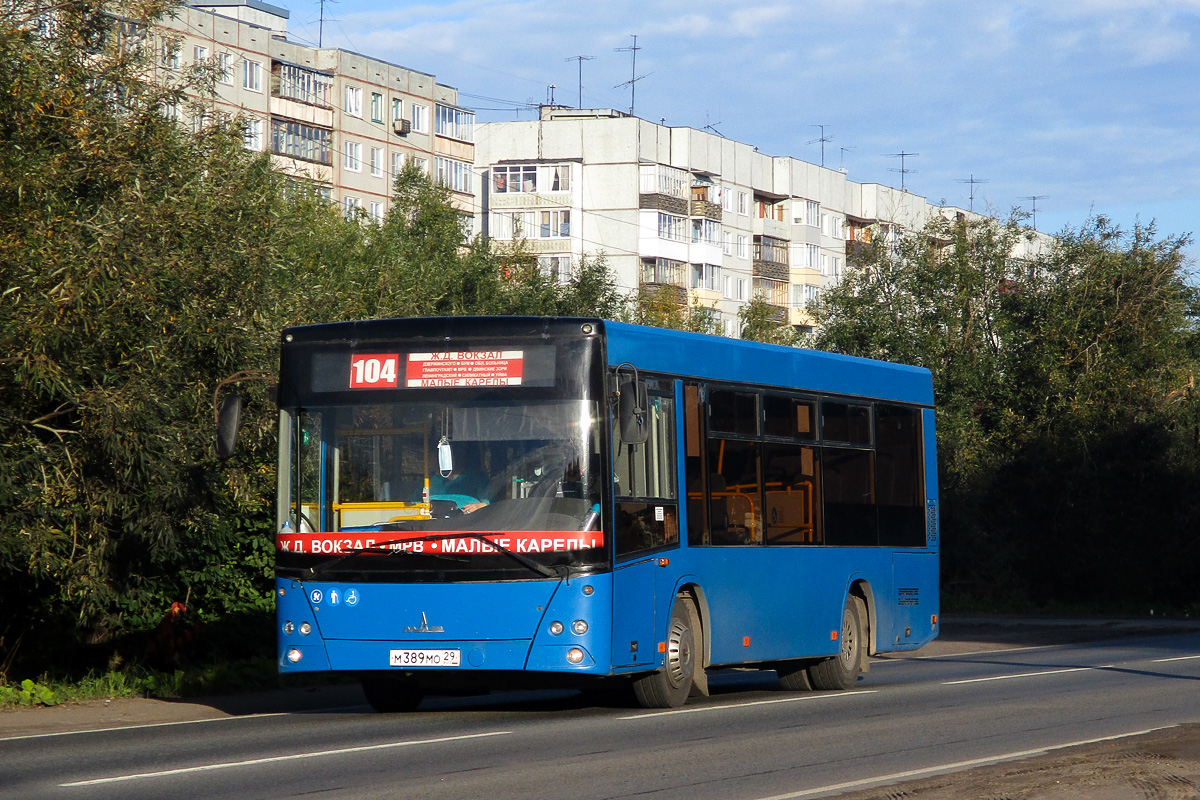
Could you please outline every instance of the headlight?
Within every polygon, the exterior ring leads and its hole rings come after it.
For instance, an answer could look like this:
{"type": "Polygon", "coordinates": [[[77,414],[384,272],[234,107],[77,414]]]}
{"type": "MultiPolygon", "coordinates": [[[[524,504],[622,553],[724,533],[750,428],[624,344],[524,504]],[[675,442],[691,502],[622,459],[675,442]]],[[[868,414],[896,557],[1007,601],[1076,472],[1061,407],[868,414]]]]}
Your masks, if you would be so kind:
{"type": "Polygon", "coordinates": [[[582,650],[578,648],[571,648],[566,655],[567,660],[573,664],[577,664],[581,663],[584,657],[584,654],[582,650]]]}
{"type": "MultiPolygon", "coordinates": [[[[293,648],[288,651],[286,656],[289,662],[294,663],[299,662],[302,657],[302,653],[297,649],[293,648]]],[[[570,657],[568,654],[568,658],[570,657]]]]}
{"type": "Polygon", "coordinates": [[[563,633],[564,627],[562,623],[558,621],[552,621],[549,626],[549,632],[553,635],[557,636],[563,633]]]}
{"type": "Polygon", "coordinates": [[[307,622],[302,622],[299,627],[300,634],[306,636],[311,633],[311,625],[307,622]]]}
{"type": "Polygon", "coordinates": [[[577,620],[572,623],[572,630],[577,635],[582,635],[586,633],[588,629],[587,621],[582,620],[577,620]]]}
{"type": "Polygon", "coordinates": [[[283,626],[283,630],[286,635],[290,635],[294,633],[295,629],[295,624],[291,621],[286,621],[283,626]]]}

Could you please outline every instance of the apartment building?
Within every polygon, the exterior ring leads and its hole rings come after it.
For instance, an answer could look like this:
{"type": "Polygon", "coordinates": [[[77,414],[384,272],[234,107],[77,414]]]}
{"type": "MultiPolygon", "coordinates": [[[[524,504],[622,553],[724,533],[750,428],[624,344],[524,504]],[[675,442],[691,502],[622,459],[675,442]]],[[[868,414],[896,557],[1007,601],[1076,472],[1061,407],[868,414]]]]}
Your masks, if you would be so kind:
{"type": "Polygon", "coordinates": [[[242,115],[247,148],[269,152],[278,169],[303,181],[353,215],[360,210],[379,220],[389,208],[393,177],[405,163],[414,162],[450,188],[463,214],[471,214],[476,187],[472,177],[474,157],[474,112],[458,106],[456,89],[438,83],[433,75],[340,49],[316,48],[287,39],[288,10],[258,0],[201,0],[180,10],[154,33],[159,73],[180,70],[194,64],[214,64],[221,74],[213,97],[205,101],[205,109],[180,122],[199,127],[214,115],[242,115]]]}
{"type": "Polygon", "coordinates": [[[738,311],[757,293],[775,307],[778,320],[801,328],[812,324],[805,306],[825,287],[839,281],[849,255],[881,223],[885,232],[920,229],[933,214],[968,214],[965,210],[933,206],[920,196],[885,186],[852,182],[844,173],[786,156],[768,156],[753,146],[698,129],[665,126],[611,110],[583,110],[546,106],[537,120],[481,124],[476,156],[482,174],[479,199],[481,230],[500,243],[522,238],[547,271],[565,277],[582,256],[603,253],[624,290],[644,285],[666,287],[683,303],[698,303],[718,311],[726,333],[736,336],[738,311]]]}

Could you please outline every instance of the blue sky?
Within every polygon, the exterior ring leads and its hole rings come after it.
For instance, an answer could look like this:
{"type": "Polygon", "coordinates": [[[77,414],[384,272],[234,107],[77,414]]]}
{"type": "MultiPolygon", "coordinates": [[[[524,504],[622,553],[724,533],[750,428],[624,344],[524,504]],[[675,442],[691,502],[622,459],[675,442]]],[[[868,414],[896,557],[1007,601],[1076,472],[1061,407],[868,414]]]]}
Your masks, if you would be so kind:
{"type": "MultiPolygon", "coordinates": [[[[1200,0],[992,0],[809,0],[805,2],[738,2],[730,0],[611,0],[588,3],[540,0],[464,0],[436,3],[341,0],[325,5],[324,46],[342,47],[428,73],[459,90],[461,105],[477,109],[478,120],[531,119],[537,113],[523,108],[546,101],[552,83],[556,102],[575,106],[580,100],[579,55],[595,56],[582,62],[582,105],[630,110],[632,68],[630,48],[637,34],[636,115],[672,125],[712,126],[729,138],[759,146],[760,151],[821,163],[820,127],[825,125],[825,166],[844,167],[852,180],[900,186],[899,159],[887,156],[906,151],[906,188],[933,201],[968,207],[973,176],[976,210],[1030,209],[1036,195],[1038,229],[1051,232],[1081,224],[1093,213],[1105,214],[1126,228],[1154,220],[1161,235],[1200,231],[1200,0]]],[[[320,5],[307,1],[290,3],[289,37],[316,45],[320,5]]]]}

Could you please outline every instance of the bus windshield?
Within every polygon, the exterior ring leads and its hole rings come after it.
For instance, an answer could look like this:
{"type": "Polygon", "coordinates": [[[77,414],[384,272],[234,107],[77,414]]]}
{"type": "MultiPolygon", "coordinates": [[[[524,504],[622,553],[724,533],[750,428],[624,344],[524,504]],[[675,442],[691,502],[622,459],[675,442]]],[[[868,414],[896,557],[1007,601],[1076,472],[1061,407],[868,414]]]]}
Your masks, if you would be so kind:
{"type": "Polygon", "coordinates": [[[546,566],[597,567],[604,563],[598,409],[595,401],[576,399],[490,399],[479,397],[449,402],[372,403],[308,408],[292,415],[294,451],[289,455],[292,491],[288,523],[297,534],[298,551],[280,552],[280,567],[324,565],[324,569],[381,574],[380,579],[479,580],[485,572],[494,577],[532,577],[529,568],[502,552],[506,549],[546,566]],[[328,537],[301,536],[315,532],[328,533],[328,537]]]}

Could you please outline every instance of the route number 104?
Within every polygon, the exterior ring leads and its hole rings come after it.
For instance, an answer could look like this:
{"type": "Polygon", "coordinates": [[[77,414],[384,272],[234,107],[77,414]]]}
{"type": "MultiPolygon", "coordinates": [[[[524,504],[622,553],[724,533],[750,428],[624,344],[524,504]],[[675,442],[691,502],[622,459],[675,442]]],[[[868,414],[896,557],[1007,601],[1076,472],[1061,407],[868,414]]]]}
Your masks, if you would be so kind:
{"type": "Polygon", "coordinates": [[[350,383],[350,389],[365,388],[397,388],[399,354],[353,354],[351,358],[350,383]]]}

